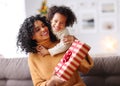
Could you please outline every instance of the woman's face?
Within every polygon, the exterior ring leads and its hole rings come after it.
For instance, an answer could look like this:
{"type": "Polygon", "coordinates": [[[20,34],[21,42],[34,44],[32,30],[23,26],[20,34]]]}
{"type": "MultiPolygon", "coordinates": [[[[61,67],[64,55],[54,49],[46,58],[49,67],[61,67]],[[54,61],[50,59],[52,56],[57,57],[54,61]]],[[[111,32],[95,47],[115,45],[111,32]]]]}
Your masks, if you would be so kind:
{"type": "Polygon", "coordinates": [[[45,25],[42,21],[38,20],[34,22],[34,34],[32,39],[37,41],[38,43],[45,40],[49,38],[49,31],[47,26],[45,26],[45,25]]]}

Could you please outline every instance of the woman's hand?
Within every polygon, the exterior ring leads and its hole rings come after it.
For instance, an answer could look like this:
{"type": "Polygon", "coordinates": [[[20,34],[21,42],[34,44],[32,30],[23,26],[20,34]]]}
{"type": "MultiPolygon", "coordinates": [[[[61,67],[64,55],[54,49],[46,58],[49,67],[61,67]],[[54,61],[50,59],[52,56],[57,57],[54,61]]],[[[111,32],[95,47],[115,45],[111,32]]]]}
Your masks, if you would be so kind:
{"type": "Polygon", "coordinates": [[[76,38],[72,35],[66,35],[68,36],[64,36],[63,40],[65,44],[69,44],[73,43],[73,42],[76,38]]]}
{"type": "Polygon", "coordinates": [[[46,86],[58,86],[58,85],[60,86],[65,82],[58,77],[59,76],[53,75],[50,80],[47,81],[46,86]]]}

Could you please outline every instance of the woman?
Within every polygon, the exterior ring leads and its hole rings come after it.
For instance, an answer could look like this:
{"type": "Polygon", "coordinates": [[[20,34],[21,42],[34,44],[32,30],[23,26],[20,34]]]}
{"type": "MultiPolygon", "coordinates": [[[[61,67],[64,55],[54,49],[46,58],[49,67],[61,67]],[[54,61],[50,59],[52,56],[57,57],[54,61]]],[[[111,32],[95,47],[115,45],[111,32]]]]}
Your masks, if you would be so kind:
{"type": "MultiPolygon", "coordinates": [[[[45,17],[39,16],[41,15],[35,15],[37,16],[32,16],[26,19],[25,20],[22,25],[20,29],[18,34],[17,45],[19,47],[21,47],[22,51],[26,51],[24,52],[29,53],[28,63],[29,65],[30,71],[34,86],[86,86],[79,75],[79,74],[76,70],[75,72],[69,81],[65,82],[64,82],[53,73],[55,67],[63,56],[65,52],[54,56],[47,55],[43,57],[39,52],[37,48],[38,46],[42,46],[48,49],[56,45],[59,41],[56,40],[56,38],[51,31],[51,28],[49,24],[46,20],[45,17]]],[[[83,73],[88,72],[91,68],[93,66],[93,62],[89,55],[82,61],[82,62],[79,68],[83,73]],[[86,60],[87,58],[89,61],[89,62],[86,60]]]]}

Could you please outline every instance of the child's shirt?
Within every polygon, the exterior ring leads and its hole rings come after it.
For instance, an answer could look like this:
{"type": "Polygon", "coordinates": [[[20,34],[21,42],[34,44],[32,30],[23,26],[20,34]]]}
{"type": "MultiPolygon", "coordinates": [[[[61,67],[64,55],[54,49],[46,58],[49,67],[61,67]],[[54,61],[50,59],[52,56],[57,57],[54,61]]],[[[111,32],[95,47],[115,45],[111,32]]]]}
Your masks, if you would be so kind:
{"type": "Polygon", "coordinates": [[[61,53],[65,51],[69,48],[71,44],[65,44],[63,41],[64,36],[70,35],[69,34],[68,28],[67,30],[66,28],[61,31],[57,32],[53,32],[60,41],[57,45],[52,48],[48,49],[49,52],[51,56],[53,56],[57,54],[61,53]]]}

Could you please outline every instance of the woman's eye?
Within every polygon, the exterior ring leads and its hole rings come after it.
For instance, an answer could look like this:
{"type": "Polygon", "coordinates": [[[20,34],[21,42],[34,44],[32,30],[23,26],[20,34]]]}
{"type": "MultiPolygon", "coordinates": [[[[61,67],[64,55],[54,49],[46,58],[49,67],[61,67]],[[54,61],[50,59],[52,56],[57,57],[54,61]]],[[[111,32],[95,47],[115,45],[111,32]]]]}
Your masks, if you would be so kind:
{"type": "Polygon", "coordinates": [[[45,27],[45,25],[42,25],[42,27],[45,27]]]}
{"type": "Polygon", "coordinates": [[[44,24],[43,23],[42,28],[45,28],[47,26],[44,24]]]}
{"type": "Polygon", "coordinates": [[[35,28],[35,32],[38,32],[40,29],[41,28],[35,28]]]}

